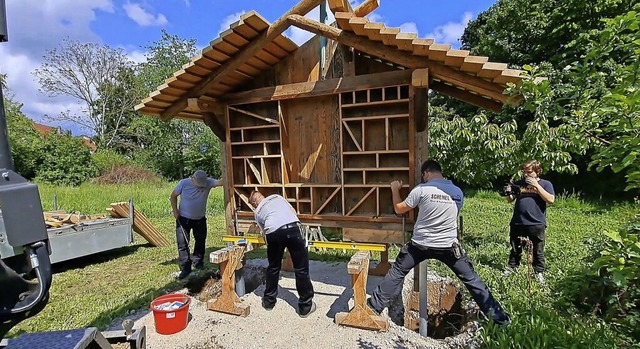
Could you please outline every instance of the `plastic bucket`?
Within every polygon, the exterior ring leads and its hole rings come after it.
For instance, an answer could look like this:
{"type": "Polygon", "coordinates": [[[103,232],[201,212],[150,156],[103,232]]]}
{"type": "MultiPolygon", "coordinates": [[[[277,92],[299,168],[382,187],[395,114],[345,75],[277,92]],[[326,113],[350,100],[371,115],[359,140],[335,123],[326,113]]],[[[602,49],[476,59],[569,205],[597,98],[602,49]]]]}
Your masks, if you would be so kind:
{"type": "Polygon", "coordinates": [[[157,333],[166,335],[176,333],[186,328],[188,322],[189,306],[191,300],[189,296],[182,294],[168,294],[155,298],[151,303],[150,307],[153,312],[155,327],[157,333]],[[170,309],[160,309],[157,307],[168,304],[176,304],[183,303],[178,308],[170,309]]]}

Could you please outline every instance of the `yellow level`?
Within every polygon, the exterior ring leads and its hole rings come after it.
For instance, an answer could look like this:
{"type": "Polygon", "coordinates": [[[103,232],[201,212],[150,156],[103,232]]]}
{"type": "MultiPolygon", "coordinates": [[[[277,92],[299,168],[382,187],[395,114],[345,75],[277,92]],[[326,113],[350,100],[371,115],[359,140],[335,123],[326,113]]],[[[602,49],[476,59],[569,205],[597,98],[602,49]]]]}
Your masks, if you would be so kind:
{"type": "MultiPolygon", "coordinates": [[[[381,252],[386,250],[386,245],[382,244],[369,243],[351,242],[318,241],[308,241],[307,245],[311,247],[321,248],[340,249],[360,250],[375,251],[381,252]]],[[[264,244],[265,242],[262,236],[245,236],[223,235],[222,240],[223,242],[246,243],[253,243],[264,244]]]]}

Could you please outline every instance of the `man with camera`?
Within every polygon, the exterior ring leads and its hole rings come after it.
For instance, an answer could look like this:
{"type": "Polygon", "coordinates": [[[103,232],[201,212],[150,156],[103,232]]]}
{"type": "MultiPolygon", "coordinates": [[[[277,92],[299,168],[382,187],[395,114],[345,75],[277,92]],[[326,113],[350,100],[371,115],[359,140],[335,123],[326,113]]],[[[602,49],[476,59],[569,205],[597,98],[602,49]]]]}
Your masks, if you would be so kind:
{"type": "Polygon", "coordinates": [[[546,229],[547,225],[546,214],[547,205],[555,202],[555,192],[552,183],[539,177],[542,172],[542,168],[538,160],[529,160],[521,166],[523,178],[515,183],[504,186],[503,193],[509,203],[515,201],[514,211],[510,223],[510,241],[511,249],[508,262],[508,267],[505,272],[505,276],[513,273],[520,263],[522,251],[522,238],[526,237],[533,243],[533,260],[532,265],[537,279],[541,284],[545,283],[543,274],[545,267],[544,247],[546,238],[546,229]]]}

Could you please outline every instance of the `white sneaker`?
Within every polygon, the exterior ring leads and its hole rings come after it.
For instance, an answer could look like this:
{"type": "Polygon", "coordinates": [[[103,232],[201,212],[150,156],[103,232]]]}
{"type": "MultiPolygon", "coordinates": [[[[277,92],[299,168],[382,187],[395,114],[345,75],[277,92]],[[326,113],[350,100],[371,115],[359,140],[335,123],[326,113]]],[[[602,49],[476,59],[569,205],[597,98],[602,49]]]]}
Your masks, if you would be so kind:
{"type": "Polygon", "coordinates": [[[535,273],[535,277],[538,282],[542,285],[546,285],[546,282],[543,273],[535,273]]]}
{"type": "Polygon", "coordinates": [[[503,277],[507,277],[516,272],[513,268],[509,267],[506,267],[502,274],[503,277]]]}

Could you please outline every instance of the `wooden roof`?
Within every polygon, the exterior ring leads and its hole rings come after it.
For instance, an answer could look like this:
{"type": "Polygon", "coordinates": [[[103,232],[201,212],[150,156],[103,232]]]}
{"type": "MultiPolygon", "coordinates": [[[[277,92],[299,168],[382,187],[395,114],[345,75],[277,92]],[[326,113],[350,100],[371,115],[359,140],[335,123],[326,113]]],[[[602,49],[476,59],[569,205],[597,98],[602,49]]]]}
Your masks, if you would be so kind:
{"type": "MultiPolygon", "coordinates": [[[[408,68],[429,68],[432,80],[430,87],[435,90],[470,103],[493,110],[499,110],[504,103],[516,103],[501,94],[507,83],[521,81],[520,70],[509,69],[505,63],[490,62],[488,57],[470,55],[469,51],[452,49],[450,44],[436,44],[433,39],[420,38],[414,33],[404,33],[398,28],[388,28],[382,23],[370,22],[368,18],[357,16],[354,12],[335,12],[337,28],[327,26],[296,14],[286,14],[286,27],[293,25],[338,41],[374,57],[378,57],[408,68]],[[384,52],[397,59],[390,59],[384,52]]],[[[239,21],[234,23],[189,63],[167,80],[138,105],[134,109],[143,114],[159,116],[165,121],[173,117],[202,120],[199,108],[186,105],[186,99],[196,97],[202,102],[209,100],[214,104],[217,98],[239,87],[272,67],[299,47],[280,33],[276,36],[268,34],[277,25],[282,33],[283,25],[279,19],[272,26],[256,12],[252,11],[242,15],[239,21]],[[227,69],[230,62],[233,69],[227,69]],[[256,48],[258,41],[262,46],[256,48]]]]}
{"type": "MultiPolygon", "coordinates": [[[[238,21],[230,25],[230,28],[222,33],[180,70],[175,73],[145,99],[134,109],[143,114],[154,115],[158,116],[173,103],[244,48],[269,27],[270,23],[253,10],[242,15],[238,21]]],[[[208,88],[204,95],[213,99],[251,80],[286,57],[299,47],[284,35],[279,35],[244,63],[208,88]]],[[[201,119],[199,111],[191,111],[187,108],[175,116],[184,119],[201,119]]]]}

